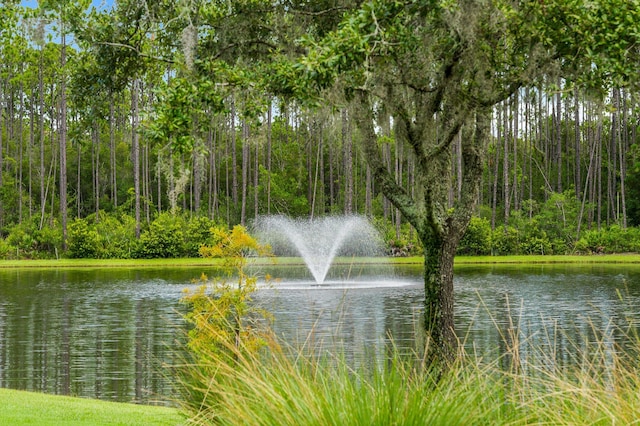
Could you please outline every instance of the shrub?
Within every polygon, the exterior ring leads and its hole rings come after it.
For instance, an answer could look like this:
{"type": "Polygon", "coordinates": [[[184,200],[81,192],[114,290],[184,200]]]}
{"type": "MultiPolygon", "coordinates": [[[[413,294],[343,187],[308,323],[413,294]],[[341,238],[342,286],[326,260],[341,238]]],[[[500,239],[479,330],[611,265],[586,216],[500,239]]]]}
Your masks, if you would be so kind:
{"type": "Polygon", "coordinates": [[[600,254],[609,253],[617,253],[636,252],[640,251],[640,229],[634,228],[623,229],[617,225],[613,225],[608,228],[603,228],[599,230],[589,230],[583,233],[581,237],[575,246],[575,250],[581,253],[589,254],[594,253],[600,254]]]}
{"type": "Polygon", "coordinates": [[[98,222],[94,224],[95,229],[100,237],[100,244],[98,258],[130,258],[135,242],[135,218],[126,214],[114,215],[116,214],[101,214],[98,222]]]}
{"type": "Polygon", "coordinates": [[[184,236],[185,240],[185,255],[189,257],[199,257],[199,250],[202,245],[212,244],[210,229],[215,226],[215,222],[212,220],[204,216],[195,216],[190,219],[187,224],[184,236]]]}
{"type": "Polygon", "coordinates": [[[529,235],[525,236],[519,244],[518,248],[520,254],[536,255],[546,255],[553,254],[554,251],[552,245],[544,231],[540,231],[538,235],[529,235]]]}
{"type": "Polygon", "coordinates": [[[180,367],[178,373],[182,386],[184,405],[190,411],[196,412],[202,408],[204,403],[217,404],[217,395],[206,390],[208,386],[224,377],[223,371],[236,371],[240,358],[250,357],[265,344],[260,319],[266,316],[263,311],[251,303],[251,297],[256,289],[256,278],[248,275],[245,271],[248,256],[253,252],[263,254],[267,251],[239,225],[229,231],[222,227],[215,227],[210,230],[215,241],[214,245],[201,247],[200,251],[204,257],[223,257],[222,274],[209,283],[206,276],[202,276],[201,281],[206,283],[194,291],[188,291],[182,302],[187,305],[188,310],[184,317],[190,327],[187,338],[187,347],[191,360],[180,367]]]}
{"type": "Polygon", "coordinates": [[[403,223],[398,236],[396,229],[395,224],[388,220],[382,218],[374,219],[374,226],[381,236],[385,246],[385,251],[388,255],[396,257],[418,256],[423,254],[423,247],[417,236],[417,234],[408,223],[403,223]]]}
{"type": "Polygon", "coordinates": [[[496,228],[493,232],[491,237],[493,254],[498,255],[517,254],[519,249],[519,234],[517,229],[512,226],[504,227],[501,226],[496,228]]]}
{"type": "Polygon", "coordinates": [[[10,245],[7,240],[0,237],[0,259],[11,259],[15,257],[16,257],[16,248],[10,245]]]}
{"type": "Polygon", "coordinates": [[[463,237],[460,242],[458,249],[458,254],[467,255],[487,255],[491,253],[491,230],[490,223],[486,218],[472,217],[468,227],[463,237]]]}
{"type": "Polygon", "coordinates": [[[16,257],[37,258],[49,258],[57,256],[61,252],[62,244],[62,231],[60,226],[56,220],[45,221],[41,228],[39,218],[34,216],[31,220],[25,221],[10,228],[7,242],[16,249],[16,257]]]}
{"type": "Polygon", "coordinates": [[[93,227],[89,226],[86,219],[81,219],[77,218],[69,225],[68,236],[68,253],[71,258],[97,258],[100,248],[100,239],[98,234],[93,227]]]}
{"type": "Polygon", "coordinates": [[[138,258],[174,258],[184,256],[185,252],[184,237],[183,229],[184,225],[182,217],[165,212],[158,215],[156,219],[152,222],[147,230],[142,233],[133,251],[133,257],[138,258]]]}

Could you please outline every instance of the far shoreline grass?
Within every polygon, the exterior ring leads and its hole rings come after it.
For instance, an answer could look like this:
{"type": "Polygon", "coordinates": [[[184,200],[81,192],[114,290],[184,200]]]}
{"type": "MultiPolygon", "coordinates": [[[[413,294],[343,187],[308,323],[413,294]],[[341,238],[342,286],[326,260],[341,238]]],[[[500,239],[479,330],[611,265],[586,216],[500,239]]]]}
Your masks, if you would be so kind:
{"type": "MultiPolygon", "coordinates": [[[[19,268],[92,268],[98,269],[105,268],[181,268],[202,267],[215,267],[221,264],[221,259],[190,258],[146,259],[65,259],[36,259],[8,260],[0,259],[0,269],[19,268]]],[[[640,254],[634,253],[624,254],[590,255],[523,255],[501,256],[455,256],[455,266],[508,265],[558,265],[587,264],[591,265],[604,264],[640,264],[640,254]]],[[[422,265],[424,260],[421,255],[411,257],[339,257],[334,260],[334,264],[341,265],[385,264],[394,265],[422,265]]],[[[305,265],[300,257],[272,257],[270,258],[254,258],[251,263],[258,265],[296,266],[305,265]]]]}

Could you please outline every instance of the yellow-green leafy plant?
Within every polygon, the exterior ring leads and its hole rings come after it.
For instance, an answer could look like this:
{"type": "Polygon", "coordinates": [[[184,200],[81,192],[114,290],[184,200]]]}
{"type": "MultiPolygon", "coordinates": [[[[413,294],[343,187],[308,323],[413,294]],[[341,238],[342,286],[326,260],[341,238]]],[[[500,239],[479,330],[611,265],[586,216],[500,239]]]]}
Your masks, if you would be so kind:
{"type": "Polygon", "coordinates": [[[202,245],[199,251],[204,258],[221,258],[219,274],[211,281],[204,273],[199,279],[203,284],[193,291],[186,290],[182,301],[189,307],[185,317],[190,327],[188,334],[188,348],[197,359],[208,355],[213,347],[224,352],[228,344],[254,351],[261,346],[261,336],[259,322],[267,317],[265,312],[251,305],[251,295],[255,292],[257,278],[247,273],[246,268],[249,256],[269,254],[269,247],[262,245],[246,231],[244,227],[237,225],[230,231],[221,226],[210,228],[214,243],[212,246],[202,245]]]}
{"type": "Polygon", "coordinates": [[[221,227],[211,227],[213,245],[202,245],[199,251],[202,256],[208,258],[221,258],[219,269],[212,280],[203,274],[200,278],[201,285],[194,290],[186,290],[182,301],[187,307],[187,311],[184,315],[188,328],[186,343],[188,357],[177,370],[182,396],[183,407],[186,411],[195,415],[200,412],[203,404],[212,407],[216,406],[218,399],[212,389],[223,389],[226,385],[226,376],[219,371],[236,370],[242,357],[255,355],[266,343],[267,324],[268,314],[251,303],[251,296],[256,291],[257,281],[256,277],[249,274],[246,269],[249,257],[257,255],[268,255],[269,247],[261,245],[241,226],[236,226],[231,230],[221,227]]]}

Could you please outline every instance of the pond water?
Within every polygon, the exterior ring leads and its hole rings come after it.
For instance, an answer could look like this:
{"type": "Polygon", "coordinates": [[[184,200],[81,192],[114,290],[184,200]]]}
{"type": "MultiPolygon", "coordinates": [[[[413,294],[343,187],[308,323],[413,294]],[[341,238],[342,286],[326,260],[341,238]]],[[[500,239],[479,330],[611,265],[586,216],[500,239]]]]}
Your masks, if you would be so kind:
{"type": "MultiPolygon", "coordinates": [[[[178,357],[183,330],[179,301],[183,290],[204,272],[212,275],[215,271],[202,268],[112,269],[0,269],[0,387],[4,387],[139,403],[171,403],[171,380],[167,367],[178,357]]],[[[572,363],[572,354],[598,341],[613,350],[614,343],[625,343],[625,334],[635,330],[640,313],[640,266],[582,266],[482,266],[457,268],[455,281],[457,330],[468,351],[483,353],[504,351],[506,341],[519,337],[521,356],[537,351],[549,355],[547,362],[562,364],[572,363]]],[[[324,286],[315,286],[304,268],[274,266],[257,271],[259,275],[269,274],[283,278],[269,285],[262,285],[255,298],[256,302],[274,314],[276,332],[292,344],[305,344],[318,350],[342,350],[356,364],[371,354],[383,355],[390,335],[400,349],[414,348],[416,331],[421,327],[423,297],[420,267],[359,266],[333,267],[324,286]]]]}

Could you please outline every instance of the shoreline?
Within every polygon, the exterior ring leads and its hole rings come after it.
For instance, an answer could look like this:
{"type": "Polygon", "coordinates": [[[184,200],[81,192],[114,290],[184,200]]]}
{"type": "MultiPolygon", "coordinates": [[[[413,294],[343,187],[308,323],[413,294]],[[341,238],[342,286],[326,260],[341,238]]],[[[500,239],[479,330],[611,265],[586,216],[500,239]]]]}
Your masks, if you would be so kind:
{"type": "MultiPolygon", "coordinates": [[[[163,268],[215,267],[221,264],[221,259],[185,258],[173,258],[171,259],[38,259],[16,260],[0,260],[0,269],[56,268],[163,268]]],[[[455,261],[455,266],[508,265],[582,264],[640,264],[640,254],[585,255],[525,255],[503,256],[456,256],[455,261]]],[[[340,265],[382,265],[386,264],[395,265],[422,265],[425,259],[419,255],[412,257],[368,257],[364,258],[350,257],[340,257],[335,259],[333,264],[340,265]]],[[[249,262],[255,265],[300,266],[305,264],[300,257],[251,258],[249,262]]]]}

